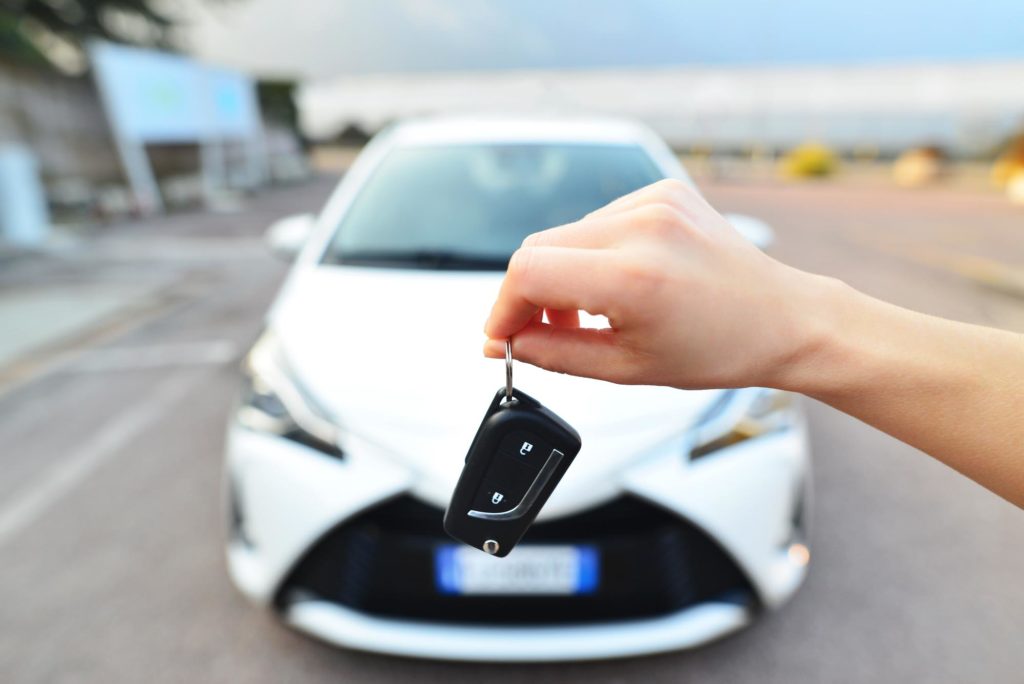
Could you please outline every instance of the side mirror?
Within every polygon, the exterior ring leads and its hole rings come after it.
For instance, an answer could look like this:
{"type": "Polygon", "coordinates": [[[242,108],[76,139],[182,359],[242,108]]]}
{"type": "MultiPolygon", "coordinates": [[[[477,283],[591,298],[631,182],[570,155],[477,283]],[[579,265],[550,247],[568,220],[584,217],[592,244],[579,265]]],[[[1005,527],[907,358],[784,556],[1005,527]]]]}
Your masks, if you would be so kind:
{"type": "Polygon", "coordinates": [[[312,231],[316,217],[312,214],[299,214],[283,218],[272,224],[265,234],[265,241],[272,253],[285,260],[290,261],[294,259],[302,248],[312,231]]]}
{"type": "Polygon", "coordinates": [[[724,217],[739,233],[749,241],[762,250],[766,249],[774,243],[775,238],[775,234],[773,230],[768,224],[761,220],[750,216],[738,214],[725,214],[724,217]]]}

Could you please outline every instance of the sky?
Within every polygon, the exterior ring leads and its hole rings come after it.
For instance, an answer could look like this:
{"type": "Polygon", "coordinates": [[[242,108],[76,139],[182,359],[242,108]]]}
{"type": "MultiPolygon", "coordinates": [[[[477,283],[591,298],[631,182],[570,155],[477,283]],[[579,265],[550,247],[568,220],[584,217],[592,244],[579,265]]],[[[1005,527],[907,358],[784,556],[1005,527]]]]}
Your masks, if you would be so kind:
{"type": "Polygon", "coordinates": [[[189,23],[184,36],[196,55],[224,65],[238,67],[258,74],[320,79],[344,74],[505,69],[635,67],[681,65],[733,65],[850,64],[1024,59],[1024,0],[854,0],[744,0],[692,2],[684,0],[186,0],[183,11],[189,23]]]}

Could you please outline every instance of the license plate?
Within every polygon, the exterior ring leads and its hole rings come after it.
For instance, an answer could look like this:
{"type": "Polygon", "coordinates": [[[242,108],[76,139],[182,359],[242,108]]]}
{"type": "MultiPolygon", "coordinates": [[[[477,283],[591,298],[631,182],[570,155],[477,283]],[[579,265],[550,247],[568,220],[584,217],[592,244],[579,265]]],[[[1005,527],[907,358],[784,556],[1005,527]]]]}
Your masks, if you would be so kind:
{"type": "Polygon", "coordinates": [[[599,578],[598,552],[594,547],[569,545],[519,545],[508,557],[500,558],[487,555],[481,551],[464,545],[444,545],[435,550],[435,579],[438,590],[443,593],[465,595],[568,595],[592,593],[597,589],[599,578]]]}

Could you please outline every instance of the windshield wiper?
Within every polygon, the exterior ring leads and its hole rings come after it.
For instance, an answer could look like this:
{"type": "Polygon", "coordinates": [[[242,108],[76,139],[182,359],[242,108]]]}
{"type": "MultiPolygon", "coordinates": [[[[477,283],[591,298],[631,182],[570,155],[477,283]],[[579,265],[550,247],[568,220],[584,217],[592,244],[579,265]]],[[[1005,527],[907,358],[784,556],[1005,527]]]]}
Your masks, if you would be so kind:
{"type": "Polygon", "coordinates": [[[340,265],[364,265],[435,270],[506,270],[508,263],[508,258],[446,250],[413,250],[409,251],[385,250],[377,251],[368,250],[334,254],[328,259],[329,263],[340,265]]]}

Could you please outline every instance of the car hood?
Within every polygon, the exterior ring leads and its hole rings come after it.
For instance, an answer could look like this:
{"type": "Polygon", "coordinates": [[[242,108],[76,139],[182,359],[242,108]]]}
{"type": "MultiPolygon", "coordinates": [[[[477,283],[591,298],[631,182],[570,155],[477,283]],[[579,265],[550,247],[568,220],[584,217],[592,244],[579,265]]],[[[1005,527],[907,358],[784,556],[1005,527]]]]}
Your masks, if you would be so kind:
{"type": "MultiPolygon", "coordinates": [[[[501,282],[502,273],[322,266],[294,271],[271,313],[269,323],[280,342],[288,368],[317,401],[337,420],[346,436],[375,446],[377,451],[416,472],[415,494],[439,506],[445,506],[461,470],[470,442],[491,399],[504,384],[504,363],[482,357],[483,326],[501,282]]],[[[580,454],[545,509],[547,515],[579,509],[585,503],[612,497],[617,490],[616,472],[626,463],[641,458],[659,448],[682,448],[683,434],[719,391],[681,391],[663,387],[618,385],[547,372],[523,363],[515,363],[515,386],[548,406],[578,430],[584,443],[580,454]]]]}

